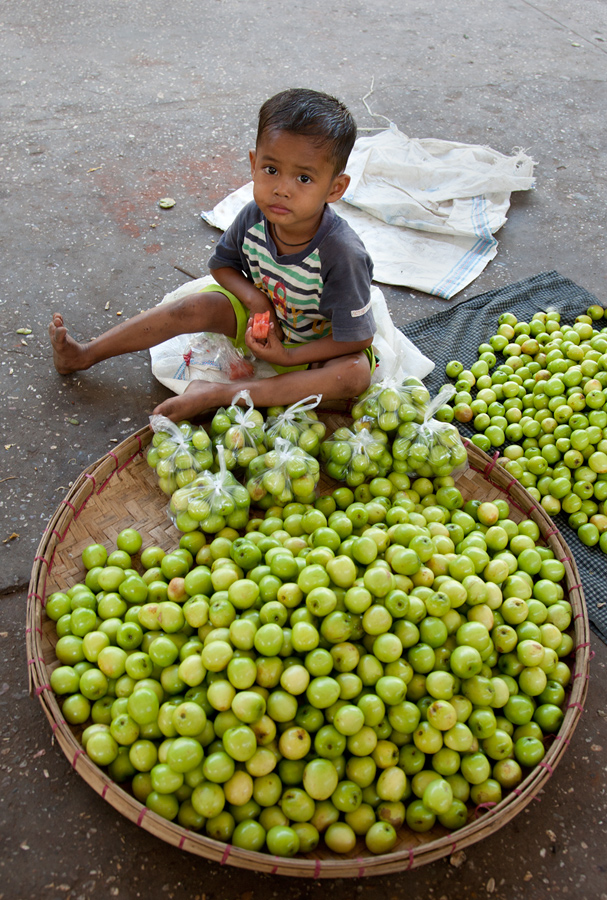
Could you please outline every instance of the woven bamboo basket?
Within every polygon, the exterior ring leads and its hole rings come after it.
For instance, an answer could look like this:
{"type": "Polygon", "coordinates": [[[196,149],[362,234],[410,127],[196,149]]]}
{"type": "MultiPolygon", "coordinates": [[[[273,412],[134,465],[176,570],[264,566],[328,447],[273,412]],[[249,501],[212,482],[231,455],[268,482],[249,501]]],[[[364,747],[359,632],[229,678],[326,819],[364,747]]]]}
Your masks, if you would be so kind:
{"type": "MultiPolygon", "coordinates": [[[[507,793],[497,805],[486,804],[470,809],[467,826],[452,833],[438,825],[423,835],[403,827],[396,847],[390,854],[371,856],[361,839],[349,857],[336,855],[323,846],[308,856],[287,859],[235,848],[179,826],[150,811],[88,758],[78,739],[80,731],[64,722],[59,704],[49,685],[50,673],[58,663],[53,650],[57,640],[55,625],[44,613],[45,598],[56,590],[64,590],[85,577],[80,552],[92,541],[114,546],[117,535],[124,527],[135,527],[147,537],[146,544],[157,544],[167,551],[177,547],[180,535],[167,518],[167,498],[158,487],[155,473],[146,463],[144,451],[153,434],[146,426],[81,473],[49,521],[34,559],[27,606],[27,650],[31,694],[38,698],[52,728],[53,735],[74,769],[89,785],[127,819],[173,846],[216,862],[273,874],[318,878],[359,877],[409,870],[447,856],[492,834],[521,812],[544,788],[567,747],[583,709],[587,688],[589,656],[589,625],[578,570],[567,545],[547,514],[514,479],[492,459],[473,445],[468,445],[469,467],[456,483],[466,499],[507,499],[515,522],[529,517],[538,524],[543,540],[565,565],[567,595],[573,609],[572,635],[574,640],[573,667],[564,720],[558,734],[548,738],[546,755],[540,764],[531,770],[519,787],[507,793]]],[[[325,411],[320,414],[329,432],[351,420],[345,413],[325,411]]],[[[322,475],[320,492],[329,493],[336,484],[322,475]]]]}

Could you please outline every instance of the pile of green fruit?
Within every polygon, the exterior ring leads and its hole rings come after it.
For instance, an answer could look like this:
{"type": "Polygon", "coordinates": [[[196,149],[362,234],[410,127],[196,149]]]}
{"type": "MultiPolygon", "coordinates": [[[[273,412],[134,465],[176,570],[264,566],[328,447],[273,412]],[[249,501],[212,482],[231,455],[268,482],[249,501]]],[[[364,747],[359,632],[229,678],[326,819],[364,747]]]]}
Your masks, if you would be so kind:
{"type": "Polygon", "coordinates": [[[50,678],[67,723],[83,727],[82,743],[87,755],[156,814],[236,847],[284,856],[313,851],[321,838],[332,852],[351,854],[360,836],[371,853],[390,852],[402,827],[425,833],[438,821],[449,830],[465,826],[474,805],[499,802],[545,756],[544,739],[560,728],[573,641],[568,633],[572,612],[563,589],[564,566],[539,540],[538,526],[528,519],[515,524],[504,501],[465,503],[451,478],[415,479],[394,473],[355,488],[341,487],[312,505],[290,502],[248,522],[244,536],[226,527],[209,543],[200,530],[184,535],[172,553],[147,545],[133,528],[120,533],[113,553],[96,543],[83,550],[84,580],[47,598],[46,614],[56,622],[58,664],[50,678]]]}
{"type": "Polygon", "coordinates": [[[157,472],[160,489],[170,497],[177,489],[190,484],[200,472],[211,469],[214,463],[211,439],[203,427],[194,428],[187,420],[176,425],[169,419],[159,416],[153,416],[152,421],[154,433],[147,455],[147,462],[157,472]]]}
{"type": "Polygon", "coordinates": [[[476,433],[470,439],[484,451],[502,447],[500,462],[553,517],[562,511],[567,514],[569,524],[587,546],[598,545],[607,553],[607,328],[596,327],[603,316],[603,307],[593,305],[571,325],[564,324],[558,312],[536,312],[529,322],[519,321],[510,312],[499,316],[497,333],[478,348],[478,359],[467,371],[456,359],[446,366],[448,377],[457,378],[452,417],[461,423],[469,423],[476,433]],[[496,365],[496,353],[502,353],[504,364],[496,365]]]}

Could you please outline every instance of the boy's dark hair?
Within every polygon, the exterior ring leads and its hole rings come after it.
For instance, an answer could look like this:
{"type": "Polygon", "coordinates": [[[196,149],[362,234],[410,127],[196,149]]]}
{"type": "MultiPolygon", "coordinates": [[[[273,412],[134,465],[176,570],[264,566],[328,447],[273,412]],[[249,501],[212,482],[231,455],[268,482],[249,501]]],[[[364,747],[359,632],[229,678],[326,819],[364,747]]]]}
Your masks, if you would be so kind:
{"type": "Polygon", "coordinates": [[[317,145],[327,147],[329,160],[333,163],[335,175],[341,174],[344,170],[356,138],[356,124],[351,114],[345,105],[330,95],[309,89],[292,88],[281,92],[266,100],[259,111],[257,138],[257,145],[265,133],[272,130],[283,131],[312,138],[317,145]]]}

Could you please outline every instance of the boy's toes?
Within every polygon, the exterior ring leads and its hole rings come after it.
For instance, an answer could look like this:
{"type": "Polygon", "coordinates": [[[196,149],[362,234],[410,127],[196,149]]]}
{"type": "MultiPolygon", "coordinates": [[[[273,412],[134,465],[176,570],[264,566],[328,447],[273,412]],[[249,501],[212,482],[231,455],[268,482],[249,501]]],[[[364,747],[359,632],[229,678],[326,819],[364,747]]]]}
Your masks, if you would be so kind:
{"type": "Polygon", "coordinates": [[[224,399],[221,395],[221,389],[224,385],[194,380],[188,386],[183,394],[169,398],[157,406],[152,413],[156,415],[162,415],[174,421],[190,418],[218,408],[222,404],[224,399]]]}
{"type": "Polygon", "coordinates": [[[170,419],[176,420],[181,417],[180,411],[183,404],[179,402],[180,398],[176,397],[171,397],[159,404],[153,411],[153,415],[159,415],[164,416],[170,419]]]}
{"type": "Polygon", "coordinates": [[[50,323],[48,330],[49,336],[54,347],[58,348],[65,343],[67,333],[67,329],[62,325],[57,325],[54,323],[50,323]]]}
{"type": "Polygon", "coordinates": [[[65,338],[67,331],[64,325],[63,319],[61,315],[57,313],[54,313],[48,327],[48,332],[51,339],[55,344],[65,338]]]}
{"type": "Polygon", "coordinates": [[[58,313],[54,313],[50,324],[48,330],[51,337],[55,335],[57,329],[63,329],[64,334],[66,330],[64,326],[64,322],[62,316],[58,313]]]}

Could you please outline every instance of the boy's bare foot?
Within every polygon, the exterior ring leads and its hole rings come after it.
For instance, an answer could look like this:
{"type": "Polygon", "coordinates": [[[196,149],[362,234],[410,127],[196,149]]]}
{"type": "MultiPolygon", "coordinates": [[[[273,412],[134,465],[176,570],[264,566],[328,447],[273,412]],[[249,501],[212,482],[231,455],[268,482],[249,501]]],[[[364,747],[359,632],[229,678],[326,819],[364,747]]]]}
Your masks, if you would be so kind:
{"type": "Polygon", "coordinates": [[[88,355],[85,346],[80,344],[69,335],[63,323],[61,314],[55,313],[48,329],[52,347],[54,364],[58,374],[67,375],[80,370],[88,368],[90,364],[87,360],[88,355]]]}
{"type": "Polygon", "coordinates": [[[186,419],[191,419],[209,411],[214,411],[221,406],[229,404],[232,396],[236,391],[233,385],[196,380],[191,382],[183,394],[169,398],[157,406],[152,413],[156,415],[162,415],[176,422],[186,419]]]}

